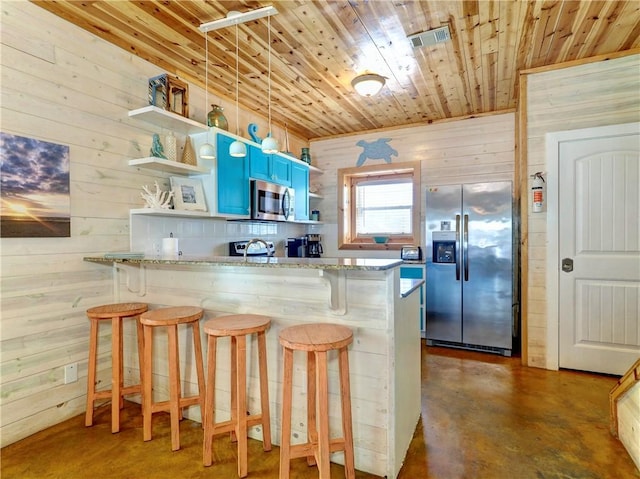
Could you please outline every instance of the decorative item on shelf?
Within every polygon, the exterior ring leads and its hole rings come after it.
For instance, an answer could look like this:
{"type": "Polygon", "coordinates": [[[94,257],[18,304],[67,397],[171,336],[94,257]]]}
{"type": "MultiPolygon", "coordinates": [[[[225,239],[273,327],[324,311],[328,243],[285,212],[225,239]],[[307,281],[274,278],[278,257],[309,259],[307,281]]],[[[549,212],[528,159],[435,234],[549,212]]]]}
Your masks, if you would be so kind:
{"type": "MultiPolygon", "coordinates": [[[[236,125],[236,135],[239,135],[239,108],[238,104],[239,100],[239,42],[238,25],[237,22],[235,26],[236,54],[236,125]]],[[[233,157],[245,157],[247,153],[246,146],[244,143],[236,139],[229,147],[229,154],[233,157]]],[[[240,15],[238,12],[230,12],[227,16],[235,16],[240,15]]]]}
{"type": "Polygon", "coordinates": [[[311,164],[311,158],[309,150],[309,148],[303,147],[302,150],[300,160],[306,162],[307,164],[311,164]]]}
{"type": "Polygon", "coordinates": [[[177,161],[177,141],[175,136],[173,132],[169,132],[169,134],[165,136],[165,140],[164,153],[167,159],[171,161],[177,161]]]}
{"type": "Polygon", "coordinates": [[[270,17],[269,15],[267,24],[268,34],[268,126],[269,132],[266,138],[261,142],[261,148],[264,153],[270,154],[277,153],[279,149],[278,142],[273,136],[272,132],[271,113],[271,36],[270,17]]]}
{"type": "Polygon", "coordinates": [[[198,178],[170,177],[170,181],[174,197],[174,208],[178,210],[207,211],[207,206],[205,200],[202,180],[198,178]]]}
{"type": "Polygon", "coordinates": [[[187,136],[181,160],[181,164],[182,163],[189,165],[196,166],[197,164],[197,159],[191,141],[191,139],[187,136]]]}
{"type": "Polygon", "coordinates": [[[188,84],[180,80],[175,76],[167,74],[162,74],[157,76],[150,78],[148,82],[148,88],[149,104],[178,114],[188,118],[188,84]]]}
{"type": "Polygon", "coordinates": [[[215,104],[211,104],[212,110],[208,113],[207,118],[207,125],[210,127],[215,127],[227,131],[229,127],[228,122],[223,112],[224,109],[220,106],[215,104]]]}
{"type": "Polygon", "coordinates": [[[155,192],[151,192],[148,186],[143,186],[142,188],[144,192],[140,193],[141,197],[145,200],[147,208],[158,209],[169,209],[171,204],[171,200],[174,194],[173,191],[161,191],[157,181],[155,183],[155,192]]]}
{"type": "Polygon", "coordinates": [[[312,210],[311,212],[310,219],[313,221],[319,221],[320,218],[320,214],[319,210],[312,210]]]}
{"type": "MultiPolygon", "coordinates": [[[[207,140],[211,129],[207,129],[207,139],[205,143],[200,146],[199,151],[200,158],[208,160],[215,159],[215,150],[212,144],[207,140]]],[[[208,36],[206,32],[204,33],[205,43],[205,104],[208,105],[208,76],[209,78],[208,69],[209,60],[208,49],[208,36]]],[[[208,123],[208,117],[207,120],[208,123]]]]}
{"type": "Polygon", "coordinates": [[[389,241],[389,237],[387,236],[373,236],[373,239],[376,244],[385,244],[389,241]]]}
{"type": "Polygon", "coordinates": [[[167,159],[167,158],[164,152],[164,148],[160,140],[160,136],[157,133],[153,135],[152,145],[150,151],[150,156],[158,158],[167,159]]]}
{"type": "Polygon", "coordinates": [[[250,123],[247,129],[249,134],[253,141],[259,144],[262,142],[262,139],[257,135],[258,125],[254,123],[250,123]]]}

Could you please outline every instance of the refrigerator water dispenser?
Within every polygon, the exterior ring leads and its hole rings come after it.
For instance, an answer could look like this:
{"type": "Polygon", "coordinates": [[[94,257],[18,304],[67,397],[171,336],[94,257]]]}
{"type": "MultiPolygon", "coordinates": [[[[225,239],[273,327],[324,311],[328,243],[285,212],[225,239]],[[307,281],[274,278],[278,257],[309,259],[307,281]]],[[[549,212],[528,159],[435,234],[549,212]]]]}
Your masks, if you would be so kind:
{"type": "Polygon", "coordinates": [[[433,263],[456,263],[456,249],[455,232],[451,231],[436,231],[432,233],[432,238],[433,250],[432,259],[433,263]]]}

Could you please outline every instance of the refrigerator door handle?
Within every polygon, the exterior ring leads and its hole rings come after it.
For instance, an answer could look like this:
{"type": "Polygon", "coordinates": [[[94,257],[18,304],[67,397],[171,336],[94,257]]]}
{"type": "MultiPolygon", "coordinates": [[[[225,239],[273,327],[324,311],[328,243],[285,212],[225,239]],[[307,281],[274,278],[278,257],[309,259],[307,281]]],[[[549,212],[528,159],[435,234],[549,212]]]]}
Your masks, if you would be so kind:
{"type": "Polygon", "coordinates": [[[459,251],[460,253],[460,220],[461,218],[459,214],[456,215],[455,244],[455,248],[457,253],[455,254],[456,274],[456,281],[460,281],[460,260],[461,262],[459,251]]]}
{"type": "Polygon", "coordinates": [[[464,281],[469,281],[469,267],[468,244],[468,238],[469,218],[468,214],[465,214],[464,217],[463,246],[463,254],[464,276],[464,281]]]}

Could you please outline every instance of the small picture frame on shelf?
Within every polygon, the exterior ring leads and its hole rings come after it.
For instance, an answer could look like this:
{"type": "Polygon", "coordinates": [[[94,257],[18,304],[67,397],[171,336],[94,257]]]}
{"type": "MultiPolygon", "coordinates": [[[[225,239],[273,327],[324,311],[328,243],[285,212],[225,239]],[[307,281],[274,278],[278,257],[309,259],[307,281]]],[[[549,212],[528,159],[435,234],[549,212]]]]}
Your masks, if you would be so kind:
{"type": "Polygon", "coordinates": [[[174,209],[177,210],[203,211],[207,211],[203,187],[202,180],[197,178],[170,177],[171,188],[174,194],[174,209]]]}
{"type": "Polygon", "coordinates": [[[175,113],[188,118],[188,84],[178,79],[178,77],[167,74],[163,74],[148,79],[148,94],[149,104],[175,113]]]}

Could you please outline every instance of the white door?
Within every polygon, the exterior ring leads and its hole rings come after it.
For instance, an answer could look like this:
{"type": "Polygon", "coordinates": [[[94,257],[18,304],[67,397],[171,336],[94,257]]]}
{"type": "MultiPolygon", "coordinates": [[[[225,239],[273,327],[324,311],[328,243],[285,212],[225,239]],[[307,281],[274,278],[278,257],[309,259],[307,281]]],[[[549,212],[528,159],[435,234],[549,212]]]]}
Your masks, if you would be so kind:
{"type": "Polygon", "coordinates": [[[593,128],[590,137],[585,137],[583,129],[577,138],[558,142],[558,208],[559,366],[565,368],[621,375],[640,357],[640,135],[636,125],[624,133],[614,127],[593,128]]]}

